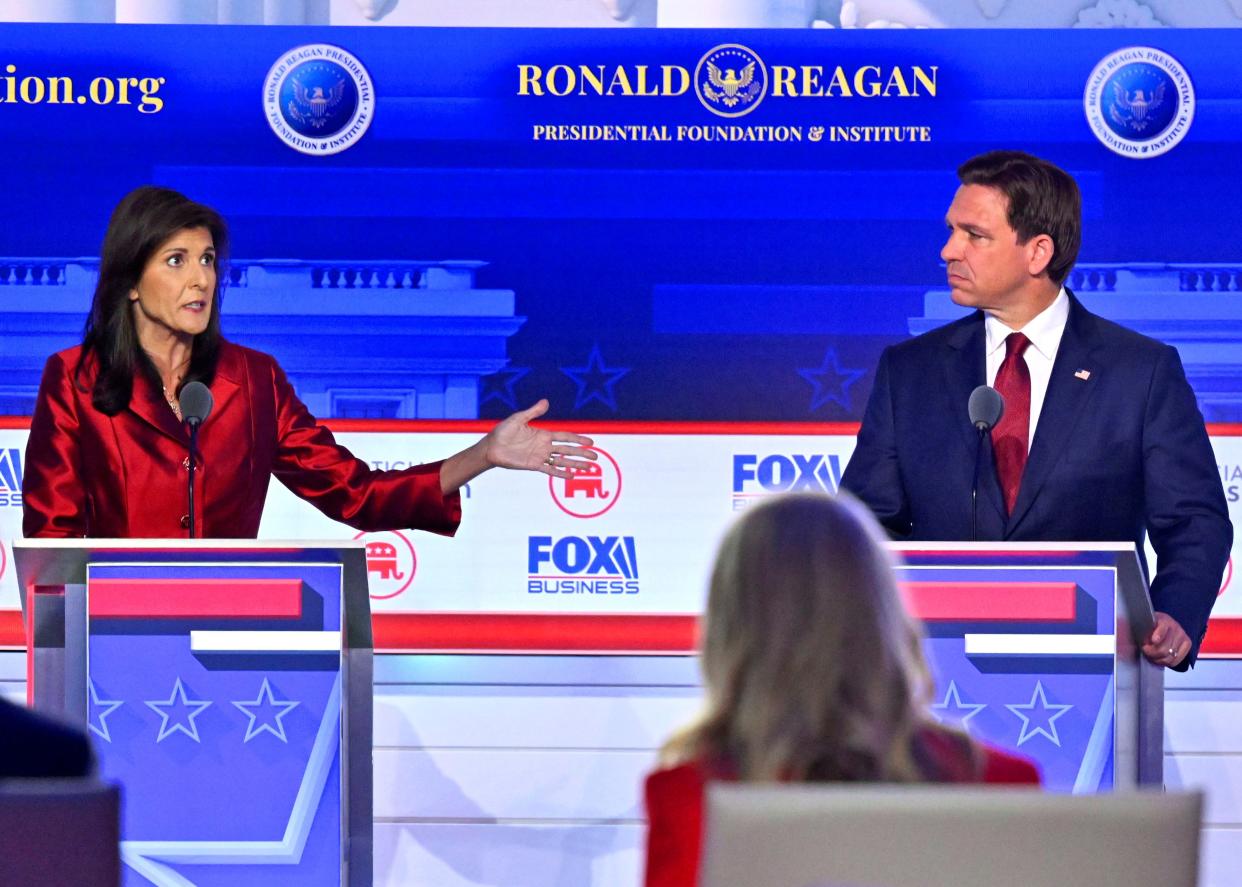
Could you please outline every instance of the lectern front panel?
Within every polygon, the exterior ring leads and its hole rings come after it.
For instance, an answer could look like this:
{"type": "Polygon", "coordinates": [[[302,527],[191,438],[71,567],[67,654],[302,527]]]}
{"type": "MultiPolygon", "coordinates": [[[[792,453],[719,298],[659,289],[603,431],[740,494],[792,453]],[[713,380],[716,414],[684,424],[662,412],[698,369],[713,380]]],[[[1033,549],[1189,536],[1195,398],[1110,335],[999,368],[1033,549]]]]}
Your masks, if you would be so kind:
{"type": "Polygon", "coordinates": [[[1119,599],[1117,556],[1114,552],[1008,551],[978,552],[905,550],[900,573],[908,610],[923,621],[926,632],[925,648],[935,683],[932,711],[941,721],[959,726],[976,737],[1036,760],[1047,788],[1088,794],[1136,783],[1135,743],[1127,740],[1135,725],[1117,722],[1133,717],[1118,705],[1118,681],[1123,688],[1132,683],[1128,670],[1136,667],[1119,599]]]}
{"type": "Polygon", "coordinates": [[[145,563],[95,563],[87,568],[88,624],[88,721],[105,777],[125,787],[122,857],[131,883],[218,885],[340,885],[343,881],[344,835],[341,736],[343,689],[341,564],[145,563]]]}

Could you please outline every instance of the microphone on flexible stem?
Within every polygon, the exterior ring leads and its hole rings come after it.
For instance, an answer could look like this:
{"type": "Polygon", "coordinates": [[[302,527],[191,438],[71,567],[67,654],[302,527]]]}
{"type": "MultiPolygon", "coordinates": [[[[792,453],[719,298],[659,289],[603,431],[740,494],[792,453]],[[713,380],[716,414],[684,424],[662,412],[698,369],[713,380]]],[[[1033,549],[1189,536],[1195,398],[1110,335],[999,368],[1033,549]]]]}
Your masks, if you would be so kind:
{"type": "Polygon", "coordinates": [[[983,442],[988,433],[1002,417],[1004,410],[1004,399],[995,389],[986,385],[980,385],[973,390],[968,400],[968,412],[971,423],[979,431],[972,483],[971,499],[972,511],[972,541],[978,541],[977,501],[979,481],[979,472],[983,442]]]}
{"type": "Polygon", "coordinates": [[[183,387],[179,397],[179,402],[184,424],[189,428],[188,493],[189,537],[196,538],[196,527],[194,485],[196,466],[196,446],[199,427],[209,415],[213,407],[213,397],[206,385],[198,381],[191,381],[183,387]]]}

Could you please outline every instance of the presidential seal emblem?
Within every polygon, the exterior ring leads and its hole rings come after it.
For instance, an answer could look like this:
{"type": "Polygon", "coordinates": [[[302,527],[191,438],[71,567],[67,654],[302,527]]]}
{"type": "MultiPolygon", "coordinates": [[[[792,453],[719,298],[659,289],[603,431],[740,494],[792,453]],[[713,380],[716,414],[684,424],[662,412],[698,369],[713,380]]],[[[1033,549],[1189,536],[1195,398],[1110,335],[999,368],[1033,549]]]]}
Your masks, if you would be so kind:
{"type": "Polygon", "coordinates": [[[1193,120],[1195,108],[1194,86],[1183,66],[1169,54],[1153,47],[1129,47],[1117,51],[1104,58],[1090,74],[1084,94],[1084,107],[1088,123],[1095,136],[1109,149],[1123,156],[1144,159],[1161,155],[1175,147],[1185,136],[1193,120]]]}
{"type": "Polygon", "coordinates": [[[375,99],[371,77],[359,60],[344,49],[328,44],[309,44],[290,50],[271,67],[264,82],[263,96],[264,110],[273,132],[290,147],[305,154],[322,155],[339,153],[352,145],[366,132],[373,118],[375,99]]]}
{"type": "Polygon", "coordinates": [[[768,72],[763,62],[750,48],[737,44],[722,44],[708,51],[699,61],[694,76],[694,87],[700,102],[710,111],[722,117],[734,118],[744,116],[758,107],[768,90],[768,72]]]}

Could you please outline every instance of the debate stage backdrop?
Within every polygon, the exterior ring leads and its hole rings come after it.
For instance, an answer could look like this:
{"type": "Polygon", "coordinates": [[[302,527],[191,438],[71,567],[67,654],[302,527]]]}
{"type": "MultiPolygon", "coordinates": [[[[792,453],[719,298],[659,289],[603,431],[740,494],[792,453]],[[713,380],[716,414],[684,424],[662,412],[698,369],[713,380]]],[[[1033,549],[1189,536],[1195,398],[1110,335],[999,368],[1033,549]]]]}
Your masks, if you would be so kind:
{"type": "MultiPolygon", "coordinates": [[[[958,163],[985,149],[1019,147],[1071,170],[1084,191],[1084,248],[1069,284],[1090,309],[1178,346],[1208,422],[1235,521],[1242,484],[1242,375],[1242,218],[1240,36],[1234,31],[603,31],[0,25],[0,415],[0,543],[0,611],[17,607],[10,542],[20,534],[22,450],[44,359],[79,340],[108,213],[129,189],[154,181],[221,209],[233,229],[223,313],[226,336],[276,355],[312,411],[332,421],[352,448],[379,468],[442,457],[470,441],[481,425],[547,395],[554,422],[596,435],[604,455],[600,475],[564,482],[493,472],[470,485],[458,539],[377,533],[368,551],[375,611],[521,611],[562,614],[697,613],[713,544],[733,513],[765,493],[786,488],[835,490],[883,348],[955,317],[939,256],[958,163]]],[[[480,800],[477,823],[548,816],[539,859],[575,863],[540,884],[632,883],[642,845],[634,783],[662,735],[691,710],[698,692],[680,671],[675,692],[659,673],[638,736],[583,718],[592,734],[533,743],[615,744],[628,769],[605,790],[586,779],[580,797],[608,799],[583,826],[595,845],[562,841],[564,761],[541,765],[551,793],[538,813],[480,800]]],[[[377,833],[377,880],[394,884],[431,859],[456,871],[435,883],[501,883],[515,871],[487,829],[442,851],[415,802],[425,772],[376,753],[377,783],[409,785],[376,803],[406,825],[377,833]],[[471,868],[487,852],[499,875],[471,868]]],[[[479,736],[470,699],[448,719],[426,718],[400,691],[378,689],[376,744],[402,745],[437,723],[467,725],[441,743],[454,748],[479,736]]],[[[274,487],[264,537],[355,536],[274,487]]],[[[1232,671],[1201,721],[1174,719],[1191,754],[1233,728],[1242,673],[1232,671]]],[[[1206,849],[1218,872],[1234,871],[1242,848],[1228,791],[1208,813],[1218,828],[1206,849]]],[[[1173,782],[1242,785],[1233,757],[1208,774],[1187,757],[1173,782]]],[[[447,754],[431,760],[484,797],[497,780],[447,754]]],[[[422,667],[391,660],[378,681],[401,686],[422,667]]],[[[1230,570],[1216,614],[1242,617],[1230,570]]],[[[576,721],[582,709],[560,699],[546,723],[576,721]]],[[[1242,643],[1216,644],[1219,655],[1242,655],[1242,643]]]]}
{"type": "MultiPolygon", "coordinates": [[[[1242,89],[1231,61],[1239,47],[1236,31],[612,31],[44,25],[0,25],[0,414],[29,415],[45,356],[79,340],[105,222],[117,199],[140,183],[163,183],[222,210],[233,228],[223,319],[230,338],[275,353],[316,415],[346,419],[493,419],[547,395],[553,419],[590,431],[614,420],[674,422],[661,431],[686,431],[703,422],[824,423],[850,423],[860,418],[881,348],[954,317],[938,255],[958,163],[981,150],[1014,146],[1050,158],[1076,175],[1084,194],[1084,247],[1070,286],[1097,312],[1177,345],[1209,423],[1242,421],[1242,324],[1238,144],[1242,136],[1242,89]]],[[[653,468],[660,493],[643,501],[646,530],[681,526],[701,498],[693,449],[685,459],[653,468]]],[[[0,454],[0,529],[8,540],[20,531],[21,419],[0,454]]],[[[1242,470],[1224,426],[1215,440],[1231,502],[1237,499],[1242,470]]],[[[413,442],[363,455],[384,466],[437,455],[413,442]]],[[[670,574],[690,589],[683,609],[698,607],[699,574],[670,574]]],[[[741,481],[715,476],[729,505],[741,481]]],[[[0,582],[12,607],[11,570],[0,582]]],[[[697,547],[711,547],[716,522],[697,547]]]]}

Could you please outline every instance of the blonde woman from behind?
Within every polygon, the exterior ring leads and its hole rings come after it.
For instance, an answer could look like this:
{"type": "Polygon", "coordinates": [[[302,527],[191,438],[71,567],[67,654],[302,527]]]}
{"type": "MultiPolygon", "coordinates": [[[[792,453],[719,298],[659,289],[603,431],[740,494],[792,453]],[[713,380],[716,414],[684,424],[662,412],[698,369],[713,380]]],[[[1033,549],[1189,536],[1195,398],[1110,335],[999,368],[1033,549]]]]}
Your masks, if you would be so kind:
{"type": "Polygon", "coordinates": [[[864,507],[849,495],[794,495],[772,498],[750,508],[725,535],[713,569],[701,646],[706,701],[702,714],[668,740],[661,751],[661,768],[649,775],[645,790],[648,820],[646,887],[694,887],[698,883],[704,788],[707,781],[1039,783],[1039,774],[1031,763],[977,743],[964,734],[938,725],[926,710],[932,688],[917,626],[904,612],[882,530],[864,507]]]}

